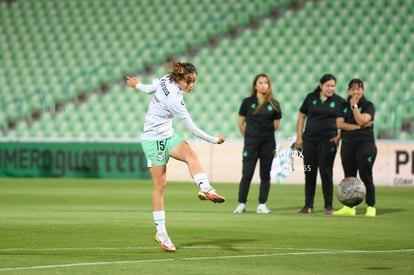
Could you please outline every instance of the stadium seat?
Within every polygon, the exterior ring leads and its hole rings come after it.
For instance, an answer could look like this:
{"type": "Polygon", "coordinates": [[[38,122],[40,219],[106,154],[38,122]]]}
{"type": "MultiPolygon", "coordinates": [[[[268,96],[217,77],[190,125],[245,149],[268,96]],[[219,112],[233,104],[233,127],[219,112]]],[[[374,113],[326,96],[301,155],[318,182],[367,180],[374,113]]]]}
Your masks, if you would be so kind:
{"type": "MultiPolygon", "coordinates": [[[[154,3],[148,0],[139,1],[140,14],[168,13],[165,18],[141,16],[131,13],[131,8],[116,1],[99,2],[75,0],[51,1],[27,1],[21,0],[5,9],[0,8],[0,15],[2,19],[0,48],[6,69],[0,72],[6,83],[0,92],[4,100],[11,103],[5,107],[6,114],[0,115],[0,124],[5,125],[7,116],[18,116],[22,113],[27,114],[45,103],[52,106],[59,100],[73,100],[81,90],[90,93],[100,88],[102,83],[109,83],[112,88],[106,96],[90,96],[83,106],[73,107],[91,113],[83,118],[93,120],[94,124],[86,132],[80,129],[88,126],[73,112],[66,108],[63,116],[57,115],[53,119],[43,118],[32,126],[20,123],[13,135],[47,135],[47,129],[53,129],[53,135],[64,135],[65,128],[69,136],[122,136],[117,130],[136,136],[144,119],[136,113],[137,108],[145,109],[150,97],[137,93],[116,83],[127,73],[142,75],[146,65],[154,65],[154,73],[142,77],[149,80],[167,71],[162,65],[168,56],[179,56],[198,41],[200,49],[191,60],[200,71],[196,88],[188,100],[188,110],[194,114],[196,123],[203,125],[205,120],[209,121],[208,129],[219,132],[228,132],[226,136],[239,137],[237,128],[229,121],[220,124],[224,117],[232,117],[237,111],[242,98],[248,95],[252,79],[257,73],[264,72],[269,75],[285,115],[280,133],[284,136],[291,134],[298,106],[304,95],[314,89],[322,73],[333,72],[338,78],[338,92],[344,95],[349,78],[360,77],[366,82],[368,96],[381,108],[390,108],[399,100],[408,100],[413,86],[413,77],[406,73],[413,70],[411,43],[413,31],[412,0],[407,0],[395,5],[394,1],[306,1],[301,10],[287,10],[277,19],[263,18],[258,29],[245,27],[251,17],[266,16],[276,6],[286,6],[290,1],[285,0],[266,2],[256,0],[204,1],[181,5],[182,9],[154,3]],[[220,35],[234,27],[240,27],[240,37],[229,39],[220,35]],[[207,114],[201,114],[199,102],[210,102],[207,114]],[[213,47],[207,43],[210,35],[219,37],[219,43],[213,47]],[[120,111],[125,111],[111,118],[100,114],[120,111]],[[191,14],[184,23],[178,11],[191,14]],[[25,103],[12,103],[20,97],[27,98],[25,103]],[[134,117],[138,126],[131,126],[130,120],[134,117]],[[218,110],[220,119],[212,119],[218,110]],[[65,117],[66,125],[58,119],[65,117]],[[21,74],[27,82],[20,81],[21,74]],[[35,91],[42,91],[34,97],[35,91]]],[[[386,121],[384,112],[378,112],[376,119],[388,127],[393,123],[386,121]]],[[[64,108],[74,105],[69,102],[64,108]]]]}

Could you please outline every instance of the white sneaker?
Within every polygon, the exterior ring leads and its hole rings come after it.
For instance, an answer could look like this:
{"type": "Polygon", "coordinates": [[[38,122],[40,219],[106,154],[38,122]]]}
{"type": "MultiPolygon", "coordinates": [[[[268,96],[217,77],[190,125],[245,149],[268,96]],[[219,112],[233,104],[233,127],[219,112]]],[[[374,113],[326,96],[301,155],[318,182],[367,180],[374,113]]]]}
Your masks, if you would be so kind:
{"type": "Polygon", "coordinates": [[[268,209],[265,204],[259,204],[257,208],[256,213],[264,214],[268,214],[271,213],[271,210],[268,209]]]}
{"type": "Polygon", "coordinates": [[[159,243],[162,249],[168,252],[173,252],[177,249],[176,248],[170,239],[167,233],[157,233],[155,236],[155,240],[159,243]]]}
{"type": "Polygon", "coordinates": [[[240,203],[233,212],[233,213],[237,214],[241,214],[245,212],[246,210],[246,205],[244,203],[240,203]]]}

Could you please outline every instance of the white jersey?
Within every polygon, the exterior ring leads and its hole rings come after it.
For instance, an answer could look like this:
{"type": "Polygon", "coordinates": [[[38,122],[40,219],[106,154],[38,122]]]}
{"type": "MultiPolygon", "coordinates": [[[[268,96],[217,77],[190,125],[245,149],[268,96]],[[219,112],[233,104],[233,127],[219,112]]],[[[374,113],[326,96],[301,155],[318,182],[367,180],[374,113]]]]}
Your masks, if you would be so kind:
{"type": "Polygon", "coordinates": [[[218,143],[218,138],[209,135],[197,127],[193,122],[185,106],[183,95],[176,82],[170,81],[168,75],[167,75],[159,79],[154,79],[151,84],[139,84],[135,87],[143,92],[150,94],[155,93],[149,105],[145,119],[143,131],[141,135],[141,140],[161,140],[172,136],[174,132],[172,125],[173,119],[175,117],[179,118],[184,124],[188,131],[200,138],[212,143],[218,143]]]}

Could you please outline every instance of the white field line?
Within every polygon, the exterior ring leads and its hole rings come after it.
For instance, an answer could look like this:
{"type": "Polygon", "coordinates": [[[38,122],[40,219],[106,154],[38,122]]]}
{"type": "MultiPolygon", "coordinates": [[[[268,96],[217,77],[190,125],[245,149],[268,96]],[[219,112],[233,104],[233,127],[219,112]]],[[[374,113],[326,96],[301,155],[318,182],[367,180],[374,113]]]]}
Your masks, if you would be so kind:
{"type": "MultiPolygon", "coordinates": [[[[379,254],[388,253],[413,253],[414,249],[388,250],[339,250],[319,249],[316,251],[312,251],[312,249],[301,249],[306,251],[291,252],[287,252],[263,254],[238,255],[220,256],[198,257],[193,257],[169,259],[156,259],[138,260],[116,261],[94,262],[73,263],[49,265],[30,266],[22,267],[12,267],[0,268],[0,271],[32,270],[39,269],[64,268],[67,267],[89,266],[100,265],[111,265],[124,264],[145,263],[162,262],[179,261],[188,261],[211,260],[229,259],[246,258],[271,257],[280,256],[303,255],[333,254],[370,254],[375,253],[379,254]]],[[[91,248],[91,250],[96,250],[96,248],[91,248]]],[[[35,250],[37,251],[41,249],[35,250]]]]}
{"type": "MultiPolygon", "coordinates": [[[[26,251],[89,251],[121,250],[159,250],[159,246],[152,246],[150,247],[93,247],[77,248],[73,247],[55,248],[8,248],[0,249],[0,252],[26,251]]],[[[329,249],[324,249],[302,248],[278,248],[276,247],[272,248],[260,246],[239,246],[234,249],[246,250],[251,249],[258,249],[281,250],[310,250],[314,251],[325,250],[331,250],[329,249]]],[[[217,249],[217,246],[183,246],[179,249],[217,249]]]]}

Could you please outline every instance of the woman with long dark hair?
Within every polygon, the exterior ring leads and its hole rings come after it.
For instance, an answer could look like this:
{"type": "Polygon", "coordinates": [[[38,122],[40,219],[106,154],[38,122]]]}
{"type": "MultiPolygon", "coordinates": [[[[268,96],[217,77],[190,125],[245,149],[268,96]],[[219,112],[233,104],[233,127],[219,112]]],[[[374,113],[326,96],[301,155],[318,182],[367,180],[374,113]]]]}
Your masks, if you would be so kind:
{"type": "Polygon", "coordinates": [[[274,133],[280,126],[280,120],[282,116],[282,112],[278,101],[274,99],[270,79],[266,74],[258,74],[253,81],[250,96],[243,100],[239,109],[238,124],[239,129],[244,140],[242,171],[242,177],[239,186],[239,192],[238,196],[239,204],[233,213],[241,214],[246,211],[246,204],[251,182],[255,169],[257,161],[260,160],[260,190],[256,212],[266,214],[271,212],[266,205],[268,198],[270,187],[270,173],[272,161],[275,154],[276,145],[274,133]]]}

